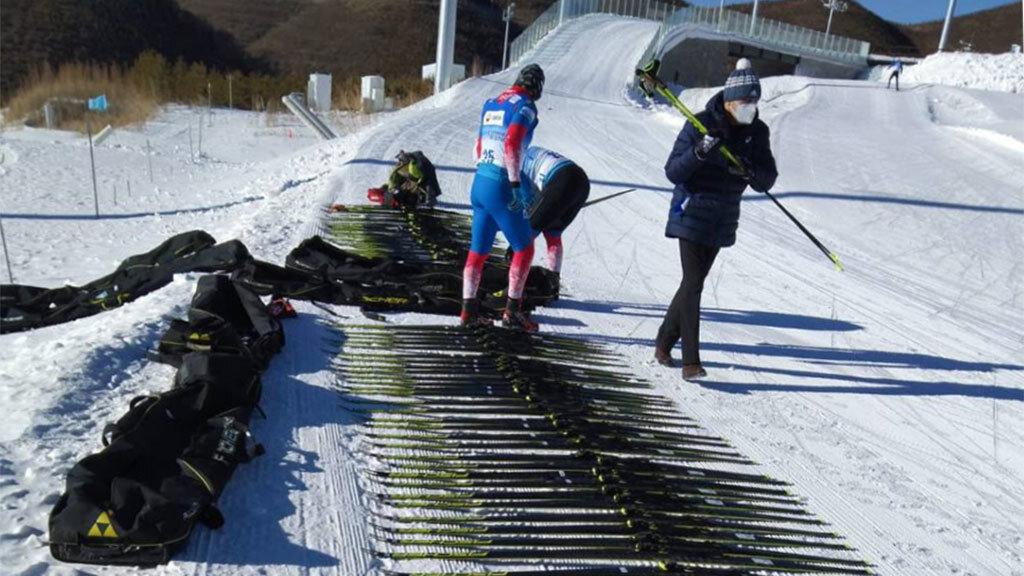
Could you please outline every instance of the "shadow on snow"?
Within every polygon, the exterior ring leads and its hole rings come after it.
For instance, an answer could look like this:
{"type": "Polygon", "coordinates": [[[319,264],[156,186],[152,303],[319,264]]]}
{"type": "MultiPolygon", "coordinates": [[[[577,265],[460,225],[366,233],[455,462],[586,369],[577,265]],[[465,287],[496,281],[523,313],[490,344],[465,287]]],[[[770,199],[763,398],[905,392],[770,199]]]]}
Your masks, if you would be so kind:
{"type": "Polygon", "coordinates": [[[357,417],[339,407],[340,399],[338,391],[308,383],[301,376],[330,370],[330,357],[322,350],[323,342],[333,335],[313,314],[301,314],[296,319],[285,320],[286,346],[272,362],[264,378],[263,406],[267,413],[266,421],[254,414],[252,426],[254,436],[266,448],[266,454],[238,468],[220,503],[226,522],[223,528],[213,531],[201,528],[177,560],[214,564],[245,566],[296,566],[315,568],[337,566],[341,560],[324,552],[308,547],[298,535],[287,531],[288,519],[303,522],[295,503],[308,488],[305,479],[318,474],[336,474],[321,465],[319,452],[301,448],[298,438],[301,429],[355,424],[357,417]],[[240,546],[238,542],[248,542],[250,546],[240,546]]]}

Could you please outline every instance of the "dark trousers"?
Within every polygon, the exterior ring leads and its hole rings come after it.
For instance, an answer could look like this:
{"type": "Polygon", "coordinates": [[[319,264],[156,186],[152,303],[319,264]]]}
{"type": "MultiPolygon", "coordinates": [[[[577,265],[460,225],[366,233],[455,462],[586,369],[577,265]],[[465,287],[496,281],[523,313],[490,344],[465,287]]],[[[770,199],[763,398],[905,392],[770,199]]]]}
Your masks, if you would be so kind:
{"type": "Polygon", "coordinates": [[[720,249],[680,239],[679,243],[680,257],[683,275],[680,285],[670,305],[658,332],[656,346],[663,351],[670,351],[681,338],[682,341],[682,364],[700,363],[699,348],[700,304],[705,280],[720,249]]]}
{"type": "Polygon", "coordinates": [[[899,73],[893,72],[890,76],[887,85],[887,89],[891,87],[893,80],[895,80],[896,86],[896,91],[899,91],[899,73]]]}

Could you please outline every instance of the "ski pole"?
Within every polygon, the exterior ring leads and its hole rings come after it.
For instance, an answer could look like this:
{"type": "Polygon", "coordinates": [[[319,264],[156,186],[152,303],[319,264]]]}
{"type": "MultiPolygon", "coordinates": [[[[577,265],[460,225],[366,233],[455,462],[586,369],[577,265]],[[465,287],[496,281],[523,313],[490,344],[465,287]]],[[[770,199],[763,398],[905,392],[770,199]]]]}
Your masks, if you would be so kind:
{"type": "MultiPolygon", "coordinates": [[[[661,95],[686,117],[702,135],[708,135],[708,130],[684,104],[674,95],[665,83],[657,74],[660,64],[659,60],[653,60],[641,69],[636,69],[636,74],[641,77],[641,90],[650,98],[654,91],[661,95]],[[650,85],[645,82],[653,82],[653,91],[650,85]]],[[[737,168],[744,172],[744,167],[723,143],[719,148],[724,157],[737,168]]]]}
{"type": "Polygon", "coordinates": [[[636,190],[635,188],[628,189],[613,193],[607,195],[593,200],[588,201],[580,208],[583,208],[609,200],[619,196],[624,195],[636,190]]]}
{"type": "MultiPolygon", "coordinates": [[[[696,117],[668,88],[664,81],[657,74],[660,64],[659,60],[653,60],[641,69],[636,69],[636,75],[640,77],[640,89],[650,98],[655,91],[661,95],[686,117],[701,134],[708,135],[708,130],[696,117]]],[[[835,266],[837,271],[843,271],[844,267],[840,263],[837,255],[826,247],[804,226],[769,192],[764,192],[802,232],[826,255],[835,266]]],[[[732,164],[741,171],[745,173],[745,168],[723,143],[719,148],[723,156],[732,164]]]]}
{"type": "Polygon", "coordinates": [[[785,208],[777,198],[768,191],[764,191],[765,195],[769,197],[784,214],[812,241],[835,265],[837,271],[843,271],[844,269],[840,263],[837,255],[831,251],[825,246],[794,216],[785,208]]]}

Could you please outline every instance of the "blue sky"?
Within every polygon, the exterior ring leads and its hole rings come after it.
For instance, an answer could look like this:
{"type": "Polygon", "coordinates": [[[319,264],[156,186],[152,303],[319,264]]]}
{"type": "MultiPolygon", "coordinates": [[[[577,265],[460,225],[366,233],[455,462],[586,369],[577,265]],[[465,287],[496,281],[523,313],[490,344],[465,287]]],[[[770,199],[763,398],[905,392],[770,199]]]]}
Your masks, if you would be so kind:
{"type": "MultiPolygon", "coordinates": [[[[944,18],[948,4],[948,0],[857,0],[865,7],[888,20],[901,23],[915,23],[944,18]]],[[[960,15],[1012,3],[1010,0],[958,0],[955,14],[960,15]]],[[[691,0],[691,4],[706,6],[719,6],[719,0],[691,0]]],[[[748,3],[754,0],[725,0],[726,5],[740,3],[748,3]]]]}

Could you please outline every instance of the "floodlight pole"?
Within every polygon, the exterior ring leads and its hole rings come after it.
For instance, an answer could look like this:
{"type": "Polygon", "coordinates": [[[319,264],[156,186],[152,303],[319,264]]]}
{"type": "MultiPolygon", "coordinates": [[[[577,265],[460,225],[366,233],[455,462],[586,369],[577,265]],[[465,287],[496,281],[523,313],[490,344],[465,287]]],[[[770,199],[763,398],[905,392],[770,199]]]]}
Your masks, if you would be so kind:
{"type": "Polygon", "coordinates": [[[457,0],[441,0],[438,30],[438,39],[435,69],[435,95],[449,88],[453,59],[457,5],[457,0]]]}
{"type": "Polygon", "coordinates": [[[503,70],[507,68],[507,59],[510,22],[514,15],[515,2],[510,2],[503,13],[503,19],[505,23],[505,33],[503,46],[502,67],[503,70]]]}
{"type": "Polygon", "coordinates": [[[955,11],[956,0],[950,0],[948,6],[946,15],[937,51],[941,52],[945,50],[952,18],[955,11]]]}
{"type": "Polygon", "coordinates": [[[836,0],[830,0],[829,5],[829,14],[826,31],[826,35],[830,35],[833,18],[834,13],[836,5],[836,0]]]}
{"type": "Polygon", "coordinates": [[[754,0],[754,3],[751,16],[751,21],[749,31],[749,36],[754,36],[755,31],[759,5],[759,0],[754,0]]]}

